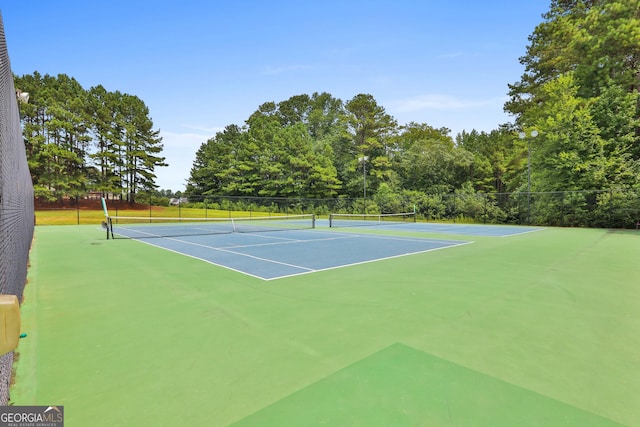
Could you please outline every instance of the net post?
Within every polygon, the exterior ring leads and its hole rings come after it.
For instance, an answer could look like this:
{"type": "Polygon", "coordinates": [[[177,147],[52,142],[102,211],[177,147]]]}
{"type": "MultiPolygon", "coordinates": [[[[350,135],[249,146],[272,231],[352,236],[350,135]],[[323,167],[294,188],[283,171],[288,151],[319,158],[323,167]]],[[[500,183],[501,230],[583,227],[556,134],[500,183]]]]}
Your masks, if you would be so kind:
{"type": "Polygon", "coordinates": [[[316,217],[315,213],[313,214],[312,215],[312,227],[310,228],[315,229],[316,227],[315,228],[316,224],[316,217]]]}
{"type": "Polygon", "coordinates": [[[113,238],[114,240],[113,225],[113,221],[111,217],[108,217],[107,220],[107,239],[109,239],[109,234],[112,240],[113,238]]]}
{"type": "Polygon", "coordinates": [[[333,219],[333,215],[331,212],[329,215],[329,227],[332,228],[333,219]]]}
{"type": "Polygon", "coordinates": [[[101,202],[104,214],[107,219],[109,216],[106,201],[104,197],[101,197],[101,202]]]}
{"type": "Polygon", "coordinates": [[[101,197],[101,202],[103,210],[105,217],[105,222],[104,222],[106,230],[107,236],[107,240],[109,240],[111,233],[111,237],[113,240],[112,222],[111,218],[109,215],[106,201],[104,197],[101,197]]]}

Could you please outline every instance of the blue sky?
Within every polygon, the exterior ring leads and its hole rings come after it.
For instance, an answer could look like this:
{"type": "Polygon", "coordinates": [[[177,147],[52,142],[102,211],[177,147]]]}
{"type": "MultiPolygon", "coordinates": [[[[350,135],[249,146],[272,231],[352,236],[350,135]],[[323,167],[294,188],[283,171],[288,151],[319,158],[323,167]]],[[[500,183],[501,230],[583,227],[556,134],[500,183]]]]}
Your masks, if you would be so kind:
{"type": "Polygon", "coordinates": [[[263,102],[285,100],[294,95],[326,92],[346,102],[359,93],[371,94],[400,124],[415,122],[452,129],[452,137],[463,130],[489,131],[513,119],[502,111],[509,84],[518,81],[524,69],[517,59],[525,54],[529,36],[549,8],[550,0],[467,0],[449,1],[415,0],[231,1],[197,0],[170,1],[116,0],[104,1],[7,1],[1,7],[12,68],[15,74],[66,74],[77,79],[85,89],[100,84],[110,91],[120,91],[140,97],[149,108],[156,129],[160,130],[169,167],[156,170],[160,189],[183,190],[199,145],[229,124],[241,125],[263,102]]]}

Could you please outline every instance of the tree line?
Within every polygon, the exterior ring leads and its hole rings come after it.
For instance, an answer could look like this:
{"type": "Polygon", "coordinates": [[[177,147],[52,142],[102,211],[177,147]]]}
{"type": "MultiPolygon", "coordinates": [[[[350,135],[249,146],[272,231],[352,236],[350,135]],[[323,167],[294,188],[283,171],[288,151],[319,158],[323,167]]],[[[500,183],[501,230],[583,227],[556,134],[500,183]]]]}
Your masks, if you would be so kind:
{"type": "Polygon", "coordinates": [[[15,87],[21,91],[29,93],[29,103],[20,103],[20,111],[27,155],[36,197],[50,201],[68,197],[76,197],[91,192],[98,192],[106,196],[113,196],[134,202],[137,193],[156,190],[154,169],[165,165],[159,131],[154,129],[147,106],[138,97],[117,91],[112,92],[99,85],[86,90],[75,79],[63,74],[56,76],[45,75],[35,72],[29,75],[14,76],[15,87]]]}
{"type": "MultiPolygon", "coordinates": [[[[407,200],[418,202],[434,195],[461,193],[535,193],[572,192],[572,196],[561,200],[582,211],[594,210],[605,203],[610,204],[615,192],[617,205],[637,210],[637,192],[640,188],[640,30],[640,2],[636,0],[553,0],[548,11],[529,39],[525,54],[520,60],[526,70],[519,81],[508,86],[509,98],[504,110],[514,115],[515,123],[507,123],[490,132],[464,131],[453,138],[447,128],[434,128],[425,123],[398,124],[370,94],[359,94],[345,102],[327,93],[301,94],[280,102],[264,102],[241,126],[230,125],[203,144],[196,154],[186,191],[186,195],[266,196],[311,198],[364,197],[368,193],[372,209],[384,210],[388,201],[407,200]]],[[[550,198],[544,210],[538,205],[539,222],[548,222],[560,208],[558,198],[550,198]]]]}
{"type": "MultiPolygon", "coordinates": [[[[299,94],[279,103],[269,102],[262,104],[246,121],[244,126],[230,125],[203,144],[197,151],[185,195],[208,195],[319,198],[330,198],[338,196],[359,197],[366,191],[373,195],[380,191],[420,191],[428,193],[446,193],[462,188],[469,182],[480,188],[506,188],[508,179],[501,174],[483,183],[487,175],[477,170],[473,153],[454,141],[446,128],[436,129],[426,124],[412,123],[400,126],[370,94],[359,94],[345,103],[328,93],[299,94]]],[[[522,157],[521,150],[512,150],[514,139],[504,137],[505,149],[510,157],[522,157]]],[[[486,136],[475,132],[463,135],[466,140],[478,140],[486,136]]],[[[494,134],[510,135],[505,127],[494,134]]]]}
{"type": "MultiPolygon", "coordinates": [[[[637,216],[640,177],[640,0],[553,0],[529,39],[525,54],[519,59],[525,70],[519,81],[507,85],[509,98],[504,107],[515,119],[489,132],[465,131],[452,137],[448,128],[435,128],[426,123],[399,124],[370,94],[358,94],[346,102],[326,93],[300,94],[278,102],[265,102],[240,125],[232,123],[201,145],[195,154],[185,194],[195,201],[211,196],[328,199],[353,198],[365,202],[352,210],[393,211],[408,205],[436,212],[446,209],[438,204],[445,195],[513,194],[534,208],[537,223],[558,224],[557,213],[569,209],[581,214],[575,225],[600,225],[606,212],[617,210],[637,216]],[[567,197],[544,196],[561,192],[567,197]]],[[[101,85],[85,91],[72,77],[34,75],[16,77],[16,87],[33,94],[32,102],[21,105],[27,150],[37,195],[53,198],[90,191],[123,194],[128,198],[140,191],[155,192],[154,168],[164,165],[161,140],[142,101],[134,96],[105,90],[101,85]]],[[[498,197],[489,197],[498,218],[509,216],[507,207],[500,205],[498,197]]]]}

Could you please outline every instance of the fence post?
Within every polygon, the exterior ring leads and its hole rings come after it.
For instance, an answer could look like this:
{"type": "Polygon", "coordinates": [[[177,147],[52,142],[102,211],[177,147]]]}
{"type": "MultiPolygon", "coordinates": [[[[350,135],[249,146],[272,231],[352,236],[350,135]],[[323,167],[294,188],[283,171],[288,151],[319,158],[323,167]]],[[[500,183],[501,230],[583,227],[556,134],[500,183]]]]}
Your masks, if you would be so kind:
{"type": "Polygon", "coordinates": [[[487,222],[487,204],[488,194],[486,193],[484,193],[484,222],[482,223],[486,224],[487,222]]]}
{"type": "Polygon", "coordinates": [[[566,211],[565,208],[565,191],[562,191],[561,194],[561,226],[563,226],[564,228],[566,211]]]}
{"type": "Polygon", "coordinates": [[[457,212],[458,214],[457,207],[457,194],[453,193],[453,220],[454,224],[457,223],[457,212]]]}
{"type": "Polygon", "coordinates": [[[613,228],[613,192],[611,188],[609,190],[609,207],[608,211],[609,221],[609,228],[613,228]]]}

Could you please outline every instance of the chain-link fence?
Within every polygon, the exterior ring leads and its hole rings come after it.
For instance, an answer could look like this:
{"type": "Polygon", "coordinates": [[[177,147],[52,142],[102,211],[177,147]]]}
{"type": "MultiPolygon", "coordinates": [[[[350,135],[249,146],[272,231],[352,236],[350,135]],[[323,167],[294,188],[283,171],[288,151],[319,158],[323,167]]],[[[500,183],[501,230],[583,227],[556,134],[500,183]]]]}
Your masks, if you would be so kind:
{"type": "MultiPolygon", "coordinates": [[[[34,231],[34,211],[33,188],[28,166],[20,124],[18,105],[7,50],[2,18],[0,15],[0,294],[15,294],[21,302],[26,280],[28,257],[34,231]]],[[[14,352],[0,356],[0,405],[8,405],[9,391],[14,352]]]]}
{"type": "Polygon", "coordinates": [[[525,193],[496,193],[412,194],[408,196],[398,196],[392,204],[385,200],[354,198],[313,199],[212,196],[192,196],[177,203],[182,208],[193,207],[230,211],[268,212],[281,213],[314,213],[320,217],[333,213],[387,213],[416,212],[418,220],[475,223],[611,228],[635,228],[640,218],[640,190],[604,190],[525,193]]]}
{"type": "MultiPolygon", "coordinates": [[[[313,213],[319,218],[328,218],[330,213],[373,214],[415,212],[418,220],[472,223],[608,228],[635,228],[640,220],[640,191],[628,189],[611,189],[586,191],[522,193],[486,193],[424,194],[415,193],[405,196],[381,199],[375,196],[369,199],[341,197],[329,199],[223,196],[203,195],[172,199],[138,194],[136,205],[113,199],[108,201],[110,214],[115,215],[187,217],[215,217],[262,216],[272,214],[300,214],[313,213]]],[[[99,199],[87,197],[47,203],[37,203],[38,224],[98,224],[103,218],[99,199]]]]}
{"type": "Polygon", "coordinates": [[[528,193],[460,194],[445,195],[436,198],[435,202],[424,209],[426,219],[451,221],[550,226],[575,227],[612,228],[622,229],[627,228],[635,228],[640,218],[640,191],[628,189],[623,190],[611,189],[610,190],[566,191],[528,193]]]}

